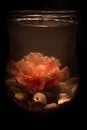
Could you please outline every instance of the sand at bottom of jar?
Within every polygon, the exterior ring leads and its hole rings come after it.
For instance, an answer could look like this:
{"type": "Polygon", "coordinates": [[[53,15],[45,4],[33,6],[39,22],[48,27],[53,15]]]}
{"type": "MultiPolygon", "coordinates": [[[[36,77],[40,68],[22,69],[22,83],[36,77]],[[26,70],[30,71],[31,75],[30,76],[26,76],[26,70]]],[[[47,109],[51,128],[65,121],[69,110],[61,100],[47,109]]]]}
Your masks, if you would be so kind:
{"type": "Polygon", "coordinates": [[[6,79],[6,86],[8,93],[8,94],[14,102],[20,106],[22,108],[26,110],[33,111],[47,111],[57,109],[61,107],[62,105],[67,103],[72,100],[77,91],[78,85],[79,87],[79,82],[80,78],[78,77],[73,77],[71,78],[67,79],[69,80],[59,82],[59,83],[54,86],[50,88],[43,89],[42,91],[31,91],[29,90],[25,87],[20,84],[14,79],[8,78],[10,79],[6,79]]]}

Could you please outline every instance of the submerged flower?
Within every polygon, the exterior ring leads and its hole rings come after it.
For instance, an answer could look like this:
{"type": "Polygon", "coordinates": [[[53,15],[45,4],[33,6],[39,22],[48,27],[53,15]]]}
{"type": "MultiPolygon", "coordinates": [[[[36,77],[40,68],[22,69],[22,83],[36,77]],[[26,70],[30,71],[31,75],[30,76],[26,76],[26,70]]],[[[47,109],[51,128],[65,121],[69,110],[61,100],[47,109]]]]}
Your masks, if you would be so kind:
{"type": "Polygon", "coordinates": [[[10,63],[7,68],[7,72],[11,74],[19,83],[25,86],[30,90],[34,90],[39,91],[45,88],[52,86],[56,84],[62,79],[66,78],[68,75],[69,74],[68,67],[64,67],[63,69],[60,69],[61,65],[60,61],[57,59],[53,57],[49,57],[42,55],[44,54],[38,53],[31,53],[33,52],[30,53],[22,59],[16,62],[12,61],[10,63]]]}

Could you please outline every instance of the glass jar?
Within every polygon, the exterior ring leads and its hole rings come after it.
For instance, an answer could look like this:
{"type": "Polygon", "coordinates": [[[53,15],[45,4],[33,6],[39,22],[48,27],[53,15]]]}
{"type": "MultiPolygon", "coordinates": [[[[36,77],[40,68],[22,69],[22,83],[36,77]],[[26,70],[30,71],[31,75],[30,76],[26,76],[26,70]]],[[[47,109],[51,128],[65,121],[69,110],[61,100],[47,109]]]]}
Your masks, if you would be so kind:
{"type": "Polygon", "coordinates": [[[5,79],[6,87],[8,94],[14,102],[20,106],[22,108],[26,110],[33,111],[47,111],[61,108],[62,105],[66,104],[71,101],[74,97],[78,89],[80,77],[77,57],[76,52],[76,47],[78,36],[78,30],[79,24],[78,17],[78,13],[79,12],[70,10],[56,11],[43,11],[25,10],[23,11],[13,11],[8,13],[8,20],[9,44],[9,54],[6,69],[5,79]]]}

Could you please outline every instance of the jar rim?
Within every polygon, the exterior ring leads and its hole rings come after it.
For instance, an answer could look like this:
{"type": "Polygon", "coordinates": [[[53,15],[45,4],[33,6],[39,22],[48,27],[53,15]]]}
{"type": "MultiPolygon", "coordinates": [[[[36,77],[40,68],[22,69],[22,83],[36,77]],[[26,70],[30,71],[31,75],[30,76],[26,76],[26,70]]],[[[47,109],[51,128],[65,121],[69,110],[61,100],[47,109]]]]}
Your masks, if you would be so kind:
{"type": "Polygon", "coordinates": [[[75,13],[79,11],[75,10],[14,10],[12,11],[7,12],[10,13],[34,13],[37,14],[38,13],[47,14],[45,13],[49,14],[60,13],[58,14],[62,13],[66,14],[64,13],[75,13]]]}
{"type": "Polygon", "coordinates": [[[22,10],[18,11],[12,11],[8,12],[8,16],[10,16],[11,18],[15,18],[19,17],[17,18],[22,17],[36,16],[43,16],[41,15],[46,16],[51,16],[54,17],[52,16],[56,17],[55,16],[59,17],[57,16],[62,17],[68,17],[72,16],[73,18],[77,13],[78,15],[78,11],[76,10],[22,10]]]}
{"type": "Polygon", "coordinates": [[[78,24],[78,20],[79,22],[77,15],[78,17],[77,13],[78,15],[78,11],[70,10],[24,10],[20,11],[14,11],[8,12],[8,16],[7,21],[8,23],[12,22],[15,23],[26,24],[28,26],[30,26],[30,24],[32,25],[33,23],[33,26],[42,26],[40,27],[45,26],[43,27],[51,26],[51,27],[55,25],[56,26],[65,26],[65,25],[69,26],[73,25],[78,24]]]}

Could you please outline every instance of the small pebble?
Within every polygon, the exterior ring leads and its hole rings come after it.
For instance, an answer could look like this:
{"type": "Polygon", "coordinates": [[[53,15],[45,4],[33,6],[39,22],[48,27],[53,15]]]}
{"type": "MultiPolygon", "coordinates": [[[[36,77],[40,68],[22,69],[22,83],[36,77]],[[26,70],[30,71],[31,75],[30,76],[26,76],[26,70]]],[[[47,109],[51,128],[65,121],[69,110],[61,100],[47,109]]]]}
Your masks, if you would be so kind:
{"type": "Polygon", "coordinates": [[[47,104],[44,108],[45,109],[52,109],[57,108],[58,105],[55,103],[49,103],[51,104],[47,104]]]}
{"type": "Polygon", "coordinates": [[[15,92],[15,98],[19,100],[23,100],[26,99],[27,95],[25,93],[21,92],[17,92],[16,94],[15,92]]]}

